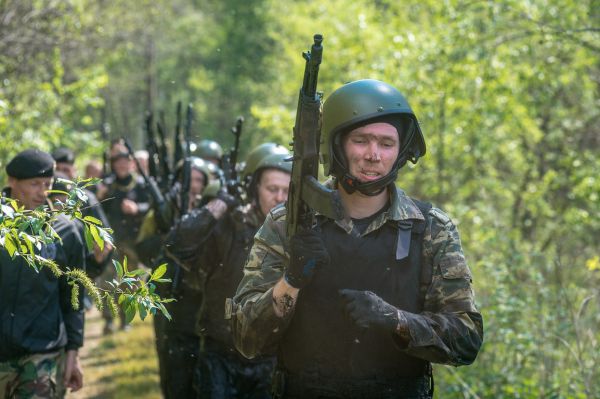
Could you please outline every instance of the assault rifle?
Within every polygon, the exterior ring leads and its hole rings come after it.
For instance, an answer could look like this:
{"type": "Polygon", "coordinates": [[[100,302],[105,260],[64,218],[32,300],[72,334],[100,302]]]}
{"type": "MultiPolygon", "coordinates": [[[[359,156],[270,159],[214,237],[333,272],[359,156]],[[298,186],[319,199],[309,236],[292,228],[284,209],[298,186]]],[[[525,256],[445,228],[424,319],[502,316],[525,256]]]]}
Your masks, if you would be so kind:
{"type": "Polygon", "coordinates": [[[236,119],[236,125],[230,129],[235,138],[234,145],[230,150],[229,153],[224,156],[221,163],[224,181],[228,191],[232,195],[236,196],[236,198],[241,199],[242,195],[241,186],[237,174],[237,160],[239,152],[240,136],[241,136],[244,119],[241,115],[236,119]]]}
{"type": "Polygon", "coordinates": [[[146,144],[146,149],[148,152],[148,171],[150,176],[154,179],[158,179],[158,147],[157,143],[155,139],[153,128],[153,114],[151,111],[147,111],[145,121],[145,129],[147,141],[146,144]]]}
{"type": "Polygon", "coordinates": [[[138,159],[134,157],[134,152],[127,138],[123,138],[124,144],[126,147],[130,156],[134,160],[137,170],[142,177],[153,201],[153,205],[155,213],[155,218],[157,225],[161,230],[166,231],[170,228],[170,222],[169,211],[166,202],[155,181],[152,177],[150,177],[145,173],[140,164],[138,159]]]}
{"type": "Polygon", "coordinates": [[[174,141],[174,152],[173,167],[175,168],[178,163],[183,157],[183,141],[181,125],[181,116],[182,112],[181,109],[182,105],[181,101],[178,101],[176,111],[176,121],[174,141]]]}
{"type": "Polygon", "coordinates": [[[314,34],[314,41],[310,51],[302,53],[306,61],[303,82],[300,90],[292,143],[293,159],[292,173],[286,205],[287,212],[286,229],[288,239],[295,235],[299,229],[308,229],[313,226],[315,211],[335,220],[343,219],[343,209],[339,193],[335,190],[328,189],[317,181],[318,171],[320,132],[320,122],[319,124],[322,94],[316,92],[319,68],[322,58],[322,35],[314,34]]]}
{"type": "Polygon", "coordinates": [[[103,144],[104,148],[102,155],[102,178],[106,177],[111,172],[110,161],[109,138],[109,134],[110,126],[106,120],[106,108],[104,107],[101,112],[101,120],[100,131],[103,144]]]}
{"type": "Polygon", "coordinates": [[[191,174],[191,163],[190,159],[191,155],[191,132],[193,120],[193,109],[192,104],[189,104],[187,108],[186,119],[185,134],[184,157],[184,161],[182,171],[181,207],[181,211],[180,209],[181,216],[187,214],[189,205],[189,197],[191,174]]]}
{"type": "Polygon", "coordinates": [[[163,191],[167,191],[169,188],[169,184],[171,180],[171,169],[170,165],[168,152],[165,135],[166,125],[164,116],[164,112],[160,111],[160,119],[157,125],[157,130],[159,139],[157,148],[158,152],[159,168],[160,172],[160,176],[158,180],[160,186],[163,191]]]}

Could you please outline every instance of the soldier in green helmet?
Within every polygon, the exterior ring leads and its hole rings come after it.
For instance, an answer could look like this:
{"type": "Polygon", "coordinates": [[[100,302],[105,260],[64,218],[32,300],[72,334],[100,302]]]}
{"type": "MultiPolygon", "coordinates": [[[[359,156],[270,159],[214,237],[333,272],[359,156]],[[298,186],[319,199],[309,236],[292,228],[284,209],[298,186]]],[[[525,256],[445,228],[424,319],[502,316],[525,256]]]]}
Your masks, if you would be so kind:
{"type": "MultiPolygon", "coordinates": [[[[199,336],[195,328],[195,314],[202,301],[202,275],[186,270],[174,259],[166,254],[164,250],[165,237],[174,221],[180,217],[181,201],[181,180],[184,161],[182,159],[176,166],[173,189],[164,197],[167,204],[162,215],[158,215],[153,208],[145,215],[136,243],[136,249],[142,261],[154,269],[162,264],[167,263],[167,271],[163,277],[171,280],[171,284],[161,284],[156,289],[158,294],[166,298],[174,298],[176,301],[164,304],[173,319],[168,320],[163,314],[154,315],[154,324],[161,390],[165,399],[193,397],[193,371],[199,350],[199,336]]],[[[198,206],[211,177],[210,163],[198,157],[190,157],[190,184],[188,205],[190,210],[198,206]]]]}
{"type": "Polygon", "coordinates": [[[274,208],[257,234],[231,309],[234,339],[238,350],[249,358],[277,352],[277,367],[273,379],[273,396],[288,398],[322,397],[333,398],[431,398],[433,394],[431,363],[466,365],[475,360],[483,339],[482,317],[475,306],[470,271],[466,263],[456,226],[446,214],[427,203],[412,199],[395,185],[398,172],[407,161],[415,163],[426,151],[424,138],[415,115],[403,95],[389,84],[374,80],[359,80],[342,86],[332,93],[323,106],[320,156],[325,174],[333,177],[325,184],[338,189],[346,216],[340,221],[317,214],[313,229],[302,230],[290,239],[286,237],[286,207],[274,208]]]}
{"type": "Polygon", "coordinates": [[[199,142],[196,147],[193,151],[193,155],[199,157],[220,167],[221,160],[223,156],[223,150],[220,144],[213,140],[204,139],[199,142]]]}
{"type": "Polygon", "coordinates": [[[171,232],[167,244],[169,251],[188,267],[206,276],[203,287],[203,300],[198,316],[197,330],[201,336],[201,346],[196,368],[195,387],[199,398],[270,398],[270,379],[273,369],[273,358],[269,356],[258,357],[252,360],[245,359],[235,350],[229,324],[223,314],[223,306],[227,298],[232,297],[242,276],[243,266],[252,244],[253,237],[271,209],[286,200],[291,170],[291,162],[284,161],[291,156],[286,148],[270,143],[258,147],[249,154],[242,176],[247,192],[248,203],[241,206],[235,198],[222,189],[202,208],[193,211],[179,222],[171,232]]]}

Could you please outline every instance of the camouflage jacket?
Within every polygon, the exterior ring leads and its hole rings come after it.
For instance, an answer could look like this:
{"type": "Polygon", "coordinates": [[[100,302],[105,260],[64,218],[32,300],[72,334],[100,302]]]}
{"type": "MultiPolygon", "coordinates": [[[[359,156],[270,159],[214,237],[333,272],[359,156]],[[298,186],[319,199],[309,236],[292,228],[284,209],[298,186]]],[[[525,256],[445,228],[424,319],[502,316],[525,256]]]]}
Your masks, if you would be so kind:
{"type": "MultiPolygon", "coordinates": [[[[455,365],[469,364],[473,362],[480,348],[483,337],[482,318],[474,303],[474,295],[471,285],[471,273],[466,263],[456,227],[447,215],[437,208],[432,208],[428,215],[424,215],[406,194],[392,185],[390,189],[391,207],[370,223],[362,236],[382,227],[387,221],[416,220],[425,220],[425,230],[422,249],[422,267],[432,267],[432,280],[425,297],[424,311],[419,314],[406,312],[410,334],[409,342],[396,348],[409,355],[432,362],[455,365]]],[[[281,206],[272,210],[255,237],[254,245],[245,266],[244,276],[233,299],[231,312],[234,337],[237,349],[245,356],[251,358],[265,352],[272,352],[285,334],[286,329],[294,315],[290,314],[286,319],[275,316],[272,297],[273,287],[281,278],[289,260],[285,230],[285,208],[281,206]]],[[[346,220],[335,222],[348,234],[359,234],[348,217],[346,220]]]]}

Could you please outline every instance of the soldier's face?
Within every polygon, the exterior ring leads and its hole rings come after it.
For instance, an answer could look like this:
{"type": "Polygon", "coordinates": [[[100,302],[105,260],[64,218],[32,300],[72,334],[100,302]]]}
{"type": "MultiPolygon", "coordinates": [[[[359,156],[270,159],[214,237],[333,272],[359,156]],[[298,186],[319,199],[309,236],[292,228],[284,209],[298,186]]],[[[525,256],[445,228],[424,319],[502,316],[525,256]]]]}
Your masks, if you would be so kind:
{"type": "Polygon", "coordinates": [[[201,195],[204,190],[205,186],[205,181],[203,173],[197,170],[193,169],[191,170],[190,187],[190,194],[195,197],[201,195]]]}
{"type": "Polygon", "coordinates": [[[39,206],[46,204],[47,196],[47,191],[51,189],[53,180],[53,177],[42,177],[27,179],[17,179],[9,176],[8,180],[8,184],[11,189],[11,198],[16,200],[27,209],[30,210],[37,208],[39,206]]]}
{"type": "Polygon", "coordinates": [[[356,178],[361,182],[367,182],[377,180],[385,176],[390,172],[399,153],[400,144],[398,132],[393,125],[386,123],[372,123],[353,130],[344,137],[343,142],[343,146],[347,161],[350,174],[356,178]]]}
{"type": "Polygon", "coordinates": [[[63,162],[57,162],[56,165],[56,171],[62,173],[72,180],[76,178],[76,173],[75,166],[71,164],[63,162]]]}
{"type": "Polygon", "coordinates": [[[129,158],[123,157],[118,157],[112,161],[111,166],[113,171],[117,177],[121,178],[125,178],[130,174],[131,170],[131,162],[129,158]]]}
{"type": "Polygon", "coordinates": [[[270,210],[277,205],[286,201],[288,194],[288,189],[290,181],[290,174],[276,169],[267,169],[262,172],[258,186],[258,201],[263,215],[267,215],[270,210]]]}

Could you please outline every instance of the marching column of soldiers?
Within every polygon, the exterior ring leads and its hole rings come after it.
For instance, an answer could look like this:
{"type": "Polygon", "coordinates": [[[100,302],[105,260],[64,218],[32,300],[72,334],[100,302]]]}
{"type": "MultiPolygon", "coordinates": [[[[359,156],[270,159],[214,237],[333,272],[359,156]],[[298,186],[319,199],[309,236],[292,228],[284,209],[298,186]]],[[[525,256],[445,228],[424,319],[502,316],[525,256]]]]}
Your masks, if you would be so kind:
{"type": "MultiPolygon", "coordinates": [[[[114,139],[106,153],[103,167],[93,160],[86,165],[85,177],[102,175],[102,183],[88,193],[90,204],[86,211],[114,230],[115,247],[89,249],[83,244],[81,224],[59,217],[53,225],[62,241],[41,247],[40,254],[64,267],[77,265],[102,284],[114,275],[110,260],[128,258],[129,268],[155,268],[166,263],[169,283],[158,286],[159,295],[176,300],[165,304],[172,320],[159,313],[153,317],[162,396],[170,398],[434,398],[432,362],[456,366],[472,364],[483,341],[483,320],[475,304],[471,278],[455,223],[442,210],[409,196],[396,185],[400,169],[409,161],[415,164],[426,152],[425,139],[416,116],[402,93],[388,83],[367,79],[350,82],[336,89],[322,105],[315,86],[323,39],[317,35],[310,53],[305,54],[306,63],[291,151],[277,143],[265,142],[249,151],[244,162],[237,162],[242,119],[234,127],[235,145],[226,153],[216,141],[191,142],[191,112],[189,107],[185,137],[181,136],[180,105],[173,152],[164,142],[165,125],[157,124],[160,140],[154,140],[151,113],[146,120],[147,150],[134,152],[126,139],[114,139]],[[318,163],[329,180],[319,183],[318,163]]],[[[74,310],[68,283],[43,268],[39,273],[0,249],[0,396],[6,398],[55,398],[80,389],[84,381],[77,350],[83,345],[84,289],[79,289],[79,310],[74,310]]],[[[75,154],[68,148],[57,148],[52,155],[34,148],[22,151],[6,164],[7,185],[1,200],[14,199],[26,209],[56,205],[59,193],[48,194],[56,177],[75,179],[75,154]]],[[[106,311],[103,334],[130,329],[122,313],[117,321],[106,311]]],[[[55,183],[61,191],[68,191],[69,185],[62,180],[55,183]]]]}

